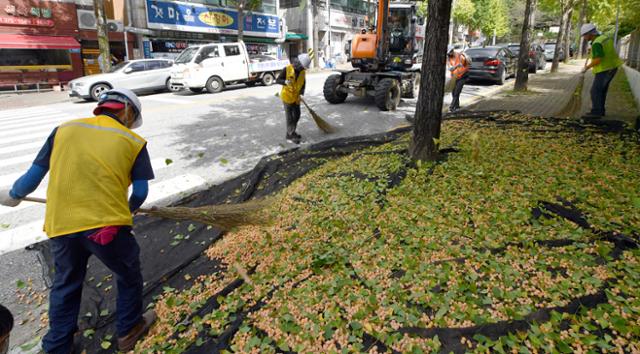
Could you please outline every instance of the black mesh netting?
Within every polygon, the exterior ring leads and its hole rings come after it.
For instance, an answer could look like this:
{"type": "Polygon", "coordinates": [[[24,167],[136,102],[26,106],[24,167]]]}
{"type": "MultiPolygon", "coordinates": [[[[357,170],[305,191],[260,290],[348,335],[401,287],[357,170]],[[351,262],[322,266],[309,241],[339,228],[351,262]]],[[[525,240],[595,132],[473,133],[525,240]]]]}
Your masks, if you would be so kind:
{"type": "MultiPolygon", "coordinates": [[[[141,216],[136,218],[135,229],[141,248],[141,260],[143,268],[145,304],[151,303],[156,295],[162,293],[164,288],[189,289],[198,275],[211,274],[225,270],[224,266],[203,256],[203,251],[221,237],[221,232],[196,223],[162,220],[141,216]],[[176,243],[177,234],[189,235],[189,239],[176,243]]],[[[394,141],[412,128],[407,127],[386,133],[360,137],[338,139],[317,144],[305,149],[296,149],[263,158],[253,170],[229,181],[185,198],[177,205],[198,206],[228,202],[238,202],[275,193],[329,159],[347,155],[361,149],[394,141]]],[[[528,328],[531,322],[547,322],[552,311],[574,313],[581,307],[594,307],[607,301],[606,291],[610,285],[606,282],[596,293],[573,299],[566,306],[540,309],[520,320],[506,321],[465,328],[422,328],[408,327],[400,328],[398,332],[426,338],[439,337],[444,352],[463,352],[468,348],[459,342],[462,337],[469,338],[476,334],[494,338],[528,328]]],[[[96,330],[92,338],[77,336],[76,350],[91,353],[112,352],[116,349],[115,341],[109,350],[100,349],[100,339],[115,332],[115,290],[105,291],[115,284],[110,272],[98,261],[92,260],[85,283],[81,313],[80,329],[91,328],[96,330]]],[[[550,118],[525,121],[516,117],[519,112],[511,111],[487,112],[458,113],[445,116],[446,120],[467,119],[500,127],[518,125],[531,131],[550,132],[573,132],[594,131],[607,134],[631,134],[621,123],[587,123],[550,118]]],[[[614,258],[619,257],[624,249],[637,248],[639,235],[628,235],[597,229],[589,223],[587,217],[569,201],[559,199],[555,202],[540,201],[532,211],[532,218],[551,217],[564,218],[591,232],[595,238],[610,241],[615,245],[614,258]]],[[[250,314],[264,306],[274,292],[287,284],[279,284],[252,305],[240,309],[221,335],[210,337],[205,327],[199,335],[203,343],[187,348],[186,353],[213,353],[229,348],[230,341],[250,314]]],[[[217,297],[230,294],[243,284],[243,279],[236,279],[205,302],[203,306],[186,316],[183,322],[188,325],[195,316],[201,317],[219,307],[217,297]]],[[[375,200],[383,208],[387,191],[402,182],[412,164],[407,158],[407,164],[396,173],[386,177],[386,186],[375,200]]],[[[380,352],[394,351],[366,331],[361,338],[361,343],[367,350],[375,347],[380,352]]],[[[567,239],[534,240],[539,247],[564,247],[577,241],[567,239]]],[[[51,269],[52,260],[46,242],[35,246],[51,269]]],[[[525,247],[525,244],[511,243],[498,248],[477,250],[497,254],[507,251],[507,247],[525,247]]],[[[363,173],[349,174],[353,178],[372,181],[381,178],[363,173]]],[[[396,149],[383,152],[364,152],[377,154],[384,153],[407,154],[407,149],[396,149]]],[[[441,151],[444,158],[459,151],[454,146],[441,151]]],[[[397,268],[391,277],[400,277],[407,271],[397,268]]],[[[364,242],[380,237],[379,231],[375,230],[364,242]]],[[[366,285],[351,265],[345,264],[353,270],[354,278],[366,285]]],[[[464,257],[433,263],[452,262],[465,262],[464,257]]],[[[433,309],[416,304],[424,313],[432,313],[433,309]]],[[[307,278],[296,281],[292,286],[303,283],[307,278]]],[[[176,338],[180,333],[177,328],[171,337],[176,338]]],[[[343,176],[336,174],[324,176],[330,178],[343,176]]],[[[435,288],[430,291],[442,291],[435,288]]],[[[253,328],[260,333],[260,328],[253,328]]]]}

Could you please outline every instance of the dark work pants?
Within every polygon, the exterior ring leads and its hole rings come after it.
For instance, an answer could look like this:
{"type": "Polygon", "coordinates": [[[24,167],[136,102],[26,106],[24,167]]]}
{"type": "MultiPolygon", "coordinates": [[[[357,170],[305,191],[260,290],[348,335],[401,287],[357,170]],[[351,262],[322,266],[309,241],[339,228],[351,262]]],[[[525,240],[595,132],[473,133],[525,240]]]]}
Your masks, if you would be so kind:
{"type": "Polygon", "coordinates": [[[143,282],[140,266],[139,257],[140,249],[129,227],[121,227],[113,241],[103,246],[90,240],[84,232],[51,238],[49,241],[55,264],[55,277],[50,294],[49,319],[49,330],[42,341],[45,352],[52,354],[62,353],[67,354],[72,351],[74,333],[78,330],[77,321],[80,308],[82,289],[89,257],[94,255],[116,274],[117,290],[117,333],[118,337],[125,336],[142,318],[142,296],[143,282]]]}
{"type": "Polygon", "coordinates": [[[466,82],[468,78],[468,74],[466,74],[456,80],[455,86],[452,92],[452,101],[450,107],[450,109],[456,109],[460,108],[460,97],[463,87],[466,82]]]}
{"type": "Polygon", "coordinates": [[[592,108],[590,114],[600,116],[605,116],[605,108],[606,98],[609,86],[617,71],[618,68],[606,71],[595,74],[594,80],[592,85],[591,92],[592,108]]]}
{"type": "Polygon", "coordinates": [[[288,104],[284,103],[285,114],[286,118],[287,132],[287,136],[289,136],[294,133],[295,133],[297,126],[299,120],[301,115],[300,104],[288,104]]]}

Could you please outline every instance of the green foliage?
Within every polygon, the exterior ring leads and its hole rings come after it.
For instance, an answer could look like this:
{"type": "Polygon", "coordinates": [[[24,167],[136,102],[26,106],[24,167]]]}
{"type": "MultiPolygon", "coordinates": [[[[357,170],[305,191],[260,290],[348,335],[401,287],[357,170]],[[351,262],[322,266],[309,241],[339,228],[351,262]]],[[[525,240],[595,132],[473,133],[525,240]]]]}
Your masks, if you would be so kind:
{"type": "Polygon", "coordinates": [[[481,30],[486,37],[491,37],[494,33],[499,37],[503,36],[509,33],[510,29],[507,6],[505,0],[472,0],[474,7],[473,19],[472,23],[473,27],[481,30]]]}
{"type": "Polygon", "coordinates": [[[473,0],[457,0],[454,4],[452,11],[452,17],[457,23],[469,26],[469,25],[473,24],[474,17],[475,13],[475,6],[473,0]]]}

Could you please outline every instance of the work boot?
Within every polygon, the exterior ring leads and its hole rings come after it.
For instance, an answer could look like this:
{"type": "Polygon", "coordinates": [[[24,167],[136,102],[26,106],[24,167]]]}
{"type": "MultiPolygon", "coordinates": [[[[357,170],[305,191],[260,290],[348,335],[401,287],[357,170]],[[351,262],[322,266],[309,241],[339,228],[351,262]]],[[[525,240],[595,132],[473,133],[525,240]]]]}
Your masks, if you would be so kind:
{"type": "Polygon", "coordinates": [[[590,113],[587,113],[581,117],[584,120],[589,120],[600,119],[604,116],[602,115],[600,115],[589,112],[590,113]]]}
{"type": "Polygon", "coordinates": [[[288,140],[296,144],[300,144],[301,140],[301,136],[295,132],[286,135],[286,140],[288,140]]]}
{"type": "Polygon", "coordinates": [[[138,340],[146,334],[149,329],[156,319],[156,314],[154,310],[150,309],[142,315],[143,319],[131,329],[127,335],[118,338],[118,347],[119,351],[126,352],[133,350],[138,340]]]}

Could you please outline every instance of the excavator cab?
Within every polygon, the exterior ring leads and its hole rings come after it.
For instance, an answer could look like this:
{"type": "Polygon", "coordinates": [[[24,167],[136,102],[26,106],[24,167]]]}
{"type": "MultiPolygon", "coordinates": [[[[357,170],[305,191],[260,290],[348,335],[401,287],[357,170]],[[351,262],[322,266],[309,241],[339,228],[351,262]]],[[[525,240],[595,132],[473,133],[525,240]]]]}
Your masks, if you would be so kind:
{"type": "MultiPolygon", "coordinates": [[[[386,10],[389,14],[384,18],[378,18],[376,22],[379,25],[368,30],[363,29],[360,34],[355,35],[352,41],[351,52],[352,66],[365,71],[402,70],[413,66],[413,59],[419,50],[416,40],[416,35],[418,28],[422,23],[418,18],[415,4],[409,3],[387,3],[388,7],[386,10]]],[[[383,1],[381,8],[385,6],[383,1]]]]}
{"type": "Polygon", "coordinates": [[[349,94],[357,96],[372,96],[380,109],[384,111],[396,109],[402,97],[409,98],[417,97],[420,84],[420,71],[415,58],[420,58],[420,43],[417,38],[423,21],[418,17],[416,4],[405,1],[399,2],[390,2],[390,0],[379,0],[375,26],[362,30],[360,34],[355,35],[351,44],[351,62],[354,69],[345,71],[337,70],[341,73],[329,76],[325,82],[323,90],[324,96],[329,103],[336,104],[344,102],[349,94]]]}

